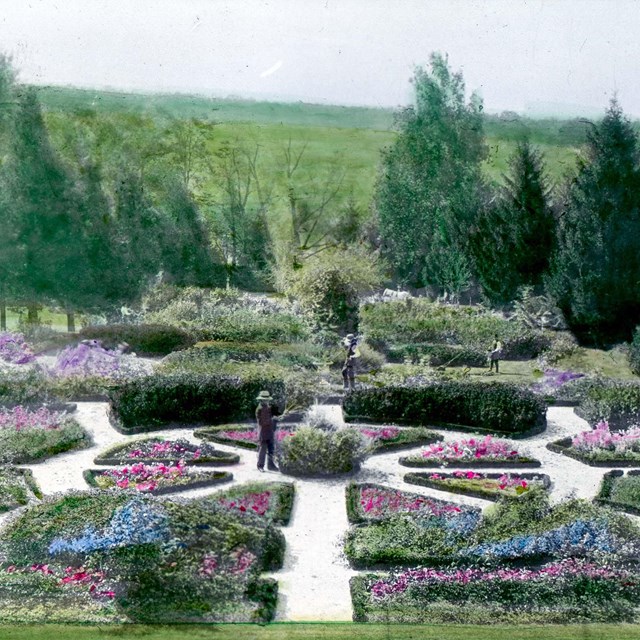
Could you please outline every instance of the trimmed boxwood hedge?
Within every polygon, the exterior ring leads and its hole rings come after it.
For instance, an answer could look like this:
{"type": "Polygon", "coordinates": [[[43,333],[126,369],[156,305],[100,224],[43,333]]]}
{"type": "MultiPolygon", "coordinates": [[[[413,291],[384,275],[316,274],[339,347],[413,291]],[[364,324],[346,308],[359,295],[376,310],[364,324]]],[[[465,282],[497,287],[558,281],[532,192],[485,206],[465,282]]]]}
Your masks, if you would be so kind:
{"type": "Polygon", "coordinates": [[[166,355],[172,352],[188,348],[195,344],[196,340],[191,334],[179,328],[160,324],[145,324],[141,325],[120,324],[97,326],[84,327],[78,334],[83,339],[95,339],[100,340],[105,348],[114,349],[121,343],[126,342],[138,356],[151,356],[166,355]]]}
{"type": "Polygon", "coordinates": [[[543,399],[528,390],[506,383],[486,383],[451,381],[443,381],[421,386],[394,386],[379,388],[355,389],[346,395],[343,402],[344,419],[348,422],[359,421],[424,425],[453,425],[472,428],[477,431],[506,434],[521,434],[544,430],[546,423],[546,405],[543,399]]]}
{"type": "MultiPolygon", "coordinates": [[[[625,476],[624,471],[616,469],[608,472],[604,474],[599,490],[594,502],[598,504],[607,505],[633,515],[640,516],[640,508],[627,503],[617,501],[611,498],[615,484],[625,476]]],[[[627,476],[640,476],[640,470],[631,470],[627,472],[627,476]]]]}
{"type": "Polygon", "coordinates": [[[411,344],[394,345],[387,350],[387,357],[390,362],[403,362],[408,359],[413,363],[419,363],[422,358],[427,358],[431,366],[452,366],[481,367],[487,364],[487,353],[479,350],[466,347],[441,344],[417,343],[411,344]]]}
{"type": "Polygon", "coordinates": [[[280,408],[284,410],[284,381],[271,378],[255,378],[241,379],[237,377],[186,373],[157,374],[141,379],[125,382],[110,392],[111,418],[115,428],[127,434],[173,423],[184,426],[191,424],[217,424],[254,417],[257,404],[256,398],[261,389],[269,390],[280,408]]]}

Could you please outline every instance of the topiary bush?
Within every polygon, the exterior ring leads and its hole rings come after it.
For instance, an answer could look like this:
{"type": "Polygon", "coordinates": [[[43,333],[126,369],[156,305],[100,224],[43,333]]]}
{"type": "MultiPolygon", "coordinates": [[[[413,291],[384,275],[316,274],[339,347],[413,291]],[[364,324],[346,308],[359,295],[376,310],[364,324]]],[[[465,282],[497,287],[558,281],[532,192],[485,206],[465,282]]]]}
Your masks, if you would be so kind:
{"type": "Polygon", "coordinates": [[[430,382],[422,386],[397,386],[377,388],[356,389],[346,395],[343,404],[344,417],[346,421],[361,421],[425,425],[442,424],[460,425],[487,432],[518,434],[536,430],[543,430],[546,424],[546,406],[544,400],[530,391],[505,383],[488,383],[449,381],[430,382]]]}
{"type": "Polygon", "coordinates": [[[365,454],[365,442],[363,437],[357,429],[347,428],[339,429],[334,431],[316,428],[309,426],[303,426],[296,430],[295,434],[281,441],[277,457],[281,471],[288,474],[305,476],[328,475],[347,473],[357,470],[365,454]]]}
{"type": "Polygon", "coordinates": [[[110,392],[111,412],[118,428],[126,432],[133,432],[139,428],[155,427],[170,423],[206,423],[216,424],[253,417],[256,406],[256,398],[261,389],[268,389],[279,404],[284,407],[284,382],[280,379],[255,377],[244,379],[237,377],[187,373],[155,374],[146,378],[125,383],[110,392]]]}
{"type": "Polygon", "coordinates": [[[105,348],[114,349],[121,343],[126,342],[137,355],[148,356],[166,355],[172,352],[187,348],[195,344],[195,340],[191,334],[184,330],[176,327],[159,324],[145,324],[141,325],[123,324],[100,326],[91,326],[83,328],[79,334],[82,339],[93,339],[100,340],[105,348]]]}

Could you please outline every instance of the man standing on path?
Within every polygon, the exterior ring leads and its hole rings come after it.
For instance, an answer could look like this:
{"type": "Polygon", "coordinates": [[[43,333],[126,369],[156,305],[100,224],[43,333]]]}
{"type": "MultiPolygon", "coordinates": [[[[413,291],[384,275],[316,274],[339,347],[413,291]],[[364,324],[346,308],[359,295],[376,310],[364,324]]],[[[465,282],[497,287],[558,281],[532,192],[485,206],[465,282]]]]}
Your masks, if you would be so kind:
{"type": "Polygon", "coordinates": [[[499,372],[499,361],[502,355],[502,342],[498,339],[498,335],[496,334],[493,342],[491,351],[489,356],[490,360],[490,372],[492,371],[495,364],[495,370],[497,375],[499,372]]]}
{"type": "Polygon", "coordinates": [[[354,334],[349,333],[342,342],[346,349],[346,357],[342,371],[343,381],[343,387],[345,391],[351,389],[355,389],[355,361],[356,355],[357,339],[354,334]]]}
{"type": "Polygon", "coordinates": [[[279,470],[274,461],[275,421],[274,416],[279,415],[278,409],[274,403],[269,391],[262,390],[257,398],[259,404],[256,410],[256,417],[258,432],[258,437],[259,445],[257,467],[259,471],[264,471],[265,458],[268,454],[268,470],[275,471],[279,470]]]}

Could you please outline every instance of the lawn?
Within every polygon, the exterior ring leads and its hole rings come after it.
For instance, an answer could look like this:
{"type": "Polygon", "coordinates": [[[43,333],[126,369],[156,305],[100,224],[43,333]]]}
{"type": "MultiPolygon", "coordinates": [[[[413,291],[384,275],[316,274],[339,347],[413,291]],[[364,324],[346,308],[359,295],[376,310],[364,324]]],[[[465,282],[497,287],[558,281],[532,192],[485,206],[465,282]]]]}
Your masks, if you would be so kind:
{"type": "Polygon", "coordinates": [[[611,640],[630,640],[640,638],[640,625],[603,625],[599,624],[578,626],[503,626],[397,625],[341,623],[277,623],[264,626],[249,624],[215,625],[145,626],[72,626],[58,625],[12,626],[0,627],[0,640],[131,640],[143,638],[147,640],[173,640],[180,637],[186,637],[195,640],[290,640],[323,638],[329,640],[538,640],[542,638],[550,640],[611,640]]]}

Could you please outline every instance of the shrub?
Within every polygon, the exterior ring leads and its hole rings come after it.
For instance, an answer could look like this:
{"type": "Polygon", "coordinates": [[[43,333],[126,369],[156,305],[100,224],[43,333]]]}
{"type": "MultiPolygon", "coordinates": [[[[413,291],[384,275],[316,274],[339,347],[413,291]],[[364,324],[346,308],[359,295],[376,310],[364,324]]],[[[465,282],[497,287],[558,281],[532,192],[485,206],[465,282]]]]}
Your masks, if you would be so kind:
{"type": "Polygon", "coordinates": [[[35,356],[30,346],[26,343],[22,334],[6,332],[0,332],[0,360],[14,364],[25,364],[35,361],[35,356]]]}
{"type": "Polygon", "coordinates": [[[82,339],[98,339],[106,349],[116,349],[119,344],[126,343],[130,346],[132,351],[141,356],[150,356],[165,355],[178,350],[185,349],[193,345],[195,341],[191,334],[181,329],[171,326],[156,324],[133,325],[128,323],[102,326],[91,326],[83,328],[79,334],[82,339]]]}
{"type": "Polygon", "coordinates": [[[461,425],[488,432],[521,433],[544,427],[546,408],[545,402],[530,391],[505,383],[487,383],[443,381],[419,386],[373,388],[352,390],[344,399],[343,408],[346,421],[359,420],[388,423],[396,422],[422,425],[437,424],[450,424],[461,425]]]}
{"type": "Polygon", "coordinates": [[[388,359],[392,362],[403,362],[408,361],[413,364],[417,364],[426,360],[430,366],[450,366],[483,367],[487,362],[487,352],[464,347],[439,344],[418,343],[411,344],[396,345],[388,349],[388,359]]]}
{"type": "Polygon", "coordinates": [[[268,389],[279,404],[284,405],[284,381],[272,378],[258,377],[242,379],[238,377],[186,373],[156,374],[143,379],[126,382],[110,392],[111,409],[122,430],[129,432],[137,427],[152,427],[175,422],[183,424],[208,422],[214,425],[231,420],[251,418],[255,413],[257,394],[263,389],[268,389]]]}
{"type": "Polygon", "coordinates": [[[580,405],[577,413],[593,426],[603,420],[607,421],[611,429],[625,429],[640,423],[640,383],[632,381],[627,382],[601,378],[585,381],[580,387],[580,405]]]}
{"type": "Polygon", "coordinates": [[[348,473],[358,469],[365,452],[364,439],[357,430],[349,428],[332,431],[319,429],[308,426],[303,426],[296,430],[293,435],[282,440],[278,452],[278,459],[281,471],[294,475],[330,475],[342,473],[348,473]]]}

